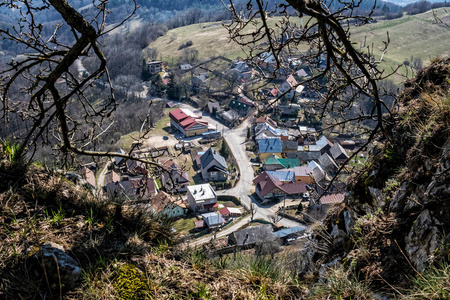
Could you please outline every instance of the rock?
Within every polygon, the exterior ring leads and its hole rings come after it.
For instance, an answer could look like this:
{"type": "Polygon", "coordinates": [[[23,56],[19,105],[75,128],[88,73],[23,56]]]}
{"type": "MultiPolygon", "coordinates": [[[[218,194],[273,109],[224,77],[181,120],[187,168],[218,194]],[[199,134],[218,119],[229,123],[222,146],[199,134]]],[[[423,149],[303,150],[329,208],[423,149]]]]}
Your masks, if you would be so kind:
{"type": "Polygon", "coordinates": [[[34,255],[34,257],[42,268],[43,275],[46,275],[50,284],[56,284],[59,288],[59,281],[63,287],[72,287],[80,279],[81,273],[81,269],[76,261],[64,251],[64,248],[59,244],[52,242],[45,242],[34,255]]]}
{"type": "Polygon", "coordinates": [[[407,188],[408,182],[406,181],[402,183],[400,188],[398,189],[393,198],[389,206],[389,210],[391,211],[395,211],[400,210],[400,204],[404,199],[407,193],[407,188]]]}
{"type": "Polygon", "coordinates": [[[381,207],[385,205],[385,200],[384,202],[381,190],[378,189],[373,187],[369,187],[369,192],[375,204],[372,206],[381,207]]]}
{"type": "Polygon", "coordinates": [[[424,206],[422,205],[418,196],[414,194],[409,197],[405,205],[405,206],[404,210],[407,211],[415,209],[419,207],[420,207],[424,206]]]}
{"type": "Polygon", "coordinates": [[[406,244],[405,249],[409,258],[416,268],[420,271],[424,270],[432,256],[438,245],[438,238],[440,234],[439,230],[435,226],[429,211],[427,210],[423,210],[414,222],[408,235],[405,239],[406,244]]]}
{"type": "Polygon", "coordinates": [[[351,218],[350,212],[348,211],[344,211],[343,215],[344,219],[346,232],[349,234],[351,231],[353,227],[353,222],[351,218]]]}

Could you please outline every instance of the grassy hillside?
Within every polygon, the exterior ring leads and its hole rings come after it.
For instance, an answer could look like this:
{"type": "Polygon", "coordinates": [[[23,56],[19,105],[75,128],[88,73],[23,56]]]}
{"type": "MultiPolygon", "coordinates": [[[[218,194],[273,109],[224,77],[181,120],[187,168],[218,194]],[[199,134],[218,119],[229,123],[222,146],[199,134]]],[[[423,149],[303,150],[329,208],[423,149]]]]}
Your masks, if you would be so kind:
{"type": "MultiPolygon", "coordinates": [[[[389,70],[400,64],[406,59],[410,59],[411,55],[421,59],[427,65],[430,59],[437,56],[446,57],[450,55],[450,28],[436,23],[432,11],[414,16],[407,16],[396,20],[384,21],[353,28],[352,33],[352,40],[360,45],[367,35],[366,45],[374,46],[374,53],[379,59],[388,31],[391,41],[388,50],[381,65],[383,69],[389,70]]],[[[246,56],[237,44],[229,41],[227,32],[220,23],[205,23],[192,25],[171,30],[164,36],[151,43],[148,47],[159,49],[159,57],[168,62],[176,63],[184,50],[178,50],[179,46],[189,40],[194,43],[190,48],[198,50],[200,61],[212,56],[221,55],[233,59],[246,56]]],[[[448,14],[442,8],[435,11],[439,17],[444,18],[448,14]]],[[[406,74],[404,67],[401,73],[406,74]]],[[[400,77],[395,81],[400,81],[400,77]]]]}
{"type": "MultiPolygon", "coordinates": [[[[190,39],[194,44],[188,49],[194,49],[198,51],[200,60],[204,60],[210,57],[221,55],[231,59],[235,59],[238,57],[246,57],[246,55],[242,49],[235,43],[230,41],[227,30],[223,27],[221,22],[215,22],[211,23],[204,23],[196,24],[169,30],[166,35],[159,38],[155,41],[150,43],[148,47],[157,49],[159,54],[158,57],[165,61],[176,63],[183,54],[183,50],[178,50],[179,46],[186,43],[190,39]]],[[[298,20],[298,18],[291,18],[294,22],[298,20]]],[[[273,20],[271,24],[276,23],[273,20]]]]}
{"type": "MultiPolygon", "coordinates": [[[[389,34],[390,42],[387,52],[380,67],[386,70],[393,68],[412,56],[419,58],[423,61],[424,66],[429,64],[430,60],[438,56],[442,57],[446,57],[450,56],[450,27],[436,23],[433,13],[430,11],[422,14],[411,16],[406,16],[400,19],[380,22],[352,29],[352,40],[359,44],[363,42],[366,35],[367,37],[366,46],[374,46],[374,53],[379,60],[384,45],[383,42],[387,40],[387,33],[389,34]]],[[[435,11],[439,17],[444,18],[447,14],[442,8],[435,11]]],[[[400,70],[405,75],[405,67],[400,70]]]]}

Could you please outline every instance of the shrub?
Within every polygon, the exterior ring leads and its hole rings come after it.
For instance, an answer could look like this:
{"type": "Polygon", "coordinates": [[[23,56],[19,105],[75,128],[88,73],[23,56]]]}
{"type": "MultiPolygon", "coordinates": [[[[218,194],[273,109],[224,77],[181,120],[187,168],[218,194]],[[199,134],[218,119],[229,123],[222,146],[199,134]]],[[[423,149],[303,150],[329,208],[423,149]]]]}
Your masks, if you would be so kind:
{"type": "Polygon", "coordinates": [[[179,47],[178,50],[183,50],[181,49],[187,48],[193,45],[193,44],[192,40],[190,40],[186,41],[183,45],[182,43],[179,47]]]}

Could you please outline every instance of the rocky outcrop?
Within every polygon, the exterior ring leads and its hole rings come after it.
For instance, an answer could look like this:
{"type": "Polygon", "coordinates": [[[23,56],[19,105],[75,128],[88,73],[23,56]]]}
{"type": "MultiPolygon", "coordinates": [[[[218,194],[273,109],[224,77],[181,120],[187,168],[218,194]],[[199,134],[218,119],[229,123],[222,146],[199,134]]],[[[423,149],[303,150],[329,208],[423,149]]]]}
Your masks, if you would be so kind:
{"type": "Polygon", "coordinates": [[[351,178],[346,197],[345,205],[328,216],[319,230],[314,231],[307,246],[302,254],[304,258],[301,273],[308,273],[320,276],[320,265],[341,262],[345,265],[352,265],[359,274],[375,283],[379,282],[381,286],[388,282],[397,286],[406,286],[410,277],[421,271],[438,259],[443,246],[450,241],[445,235],[450,227],[450,104],[450,59],[433,64],[420,72],[417,78],[408,82],[404,91],[399,98],[399,106],[385,122],[386,130],[391,134],[378,140],[366,168],[351,178]]]}

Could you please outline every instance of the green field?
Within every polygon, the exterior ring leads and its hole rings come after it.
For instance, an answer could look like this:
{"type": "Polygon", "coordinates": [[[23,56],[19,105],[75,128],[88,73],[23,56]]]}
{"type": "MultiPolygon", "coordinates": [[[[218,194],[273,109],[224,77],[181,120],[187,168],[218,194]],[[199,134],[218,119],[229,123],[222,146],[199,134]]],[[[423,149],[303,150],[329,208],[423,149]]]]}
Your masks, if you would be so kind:
{"type": "MultiPolygon", "coordinates": [[[[385,41],[389,32],[390,43],[386,54],[380,67],[388,72],[412,56],[420,58],[426,66],[431,59],[438,56],[445,57],[450,56],[450,27],[436,23],[432,11],[414,16],[406,16],[396,20],[384,21],[353,28],[351,39],[359,48],[366,38],[366,46],[373,47],[375,56],[379,59],[385,41]]],[[[190,48],[198,50],[200,62],[210,57],[220,55],[233,59],[246,56],[245,52],[236,44],[229,40],[227,31],[219,21],[214,23],[204,23],[192,25],[171,30],[164,36],[159,38],[148,46],[159,50],[159,58],[170,63],[176,64],[184,50],[177,50],[179,46],[189,40],[194,43],[190,48]]],[[[443,9],[439,9],[434,12],[441,18],[450,15],[443,9]]],[[[399,74],[407,74],[406,69],[402,67],[399,74]]],[[[394,80],[398,82],[403,80],[400,75],[394,80]]],[[[274,24],[277,19],[273,19],[270,23],[274,24]]],[[[293,19],[294,23],[299,19],[293,19]]]]}

